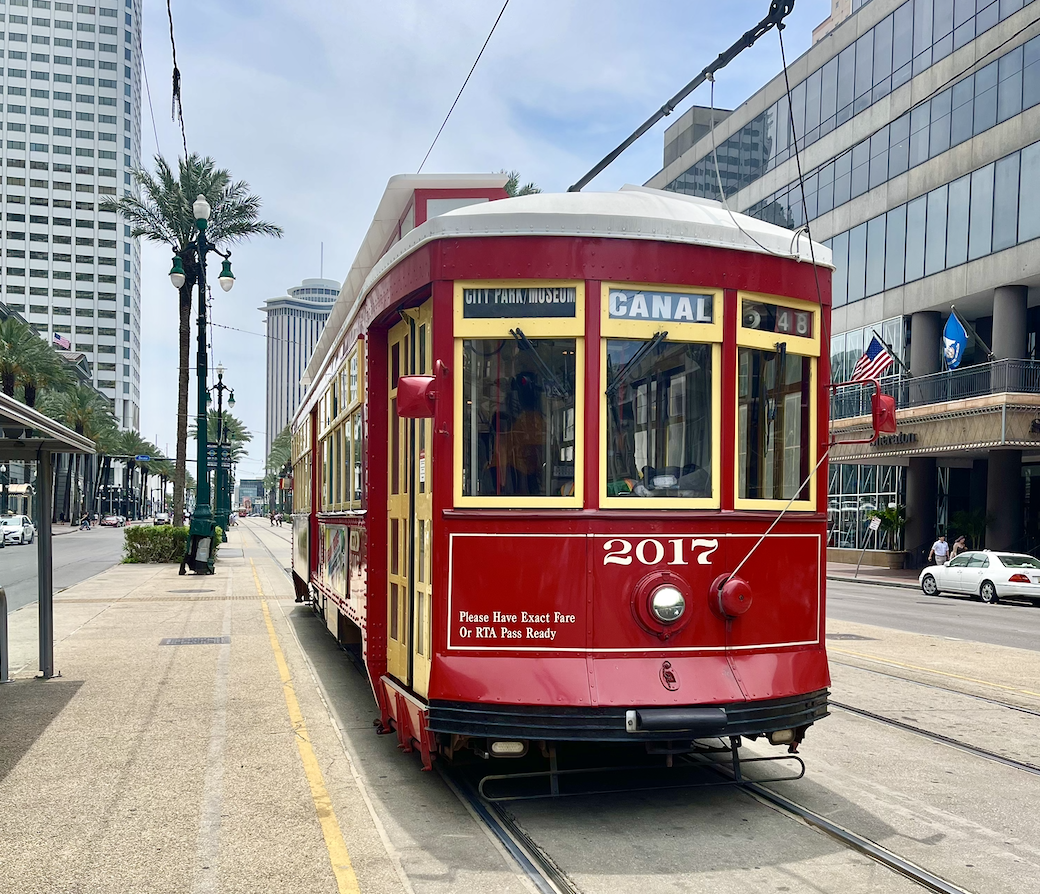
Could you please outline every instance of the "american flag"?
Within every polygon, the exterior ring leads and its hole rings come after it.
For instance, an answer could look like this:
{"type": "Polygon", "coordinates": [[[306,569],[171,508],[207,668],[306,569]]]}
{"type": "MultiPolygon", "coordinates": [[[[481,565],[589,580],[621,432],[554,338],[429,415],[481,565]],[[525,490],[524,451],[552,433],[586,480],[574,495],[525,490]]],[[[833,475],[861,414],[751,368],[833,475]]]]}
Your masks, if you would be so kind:
{"type": "Polygon", "coordinates": [[[53,341],[54,345],[61,349],[66,350],[72,349],[70,340],[57,333],[53,333],[53,341]]]}
{"type": "Polygon", "coordinates": [[[866,350],[856,363],[850,380],[856,382],[873,381],[879,379],[882,373],[894,362],[893,358],[877,336],[873,336],[866,350]]]}

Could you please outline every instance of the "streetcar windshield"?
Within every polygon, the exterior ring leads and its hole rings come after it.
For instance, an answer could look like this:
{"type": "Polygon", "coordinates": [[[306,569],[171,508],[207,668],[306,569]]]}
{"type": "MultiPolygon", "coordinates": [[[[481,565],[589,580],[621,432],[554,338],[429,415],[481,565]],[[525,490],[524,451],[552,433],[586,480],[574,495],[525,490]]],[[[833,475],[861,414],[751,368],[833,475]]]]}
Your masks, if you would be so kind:
{"type": "Polygon", "coordinates": [[[808,485],[802,486],[809,474],[811,358],[779,351],[740,348],[738,358],[738,451],[739,497],[751,499],[808,499],[808,485]]]}
{"type": "Polygon", "coordinates": [[[711,496],[712,419],[711,344],[669,343],[656,336],[652,341],[607,339],[606,403],[607,407],[607,496],[704,498],[711,496]]]}
{"type": "Polygon", "coordinates": [[[523,496],[570,497],[574,492],[576,338],[528,339],[520,333],[510,338],[463,340],[463,470],[464,492],[467,496],[523,496]]]}

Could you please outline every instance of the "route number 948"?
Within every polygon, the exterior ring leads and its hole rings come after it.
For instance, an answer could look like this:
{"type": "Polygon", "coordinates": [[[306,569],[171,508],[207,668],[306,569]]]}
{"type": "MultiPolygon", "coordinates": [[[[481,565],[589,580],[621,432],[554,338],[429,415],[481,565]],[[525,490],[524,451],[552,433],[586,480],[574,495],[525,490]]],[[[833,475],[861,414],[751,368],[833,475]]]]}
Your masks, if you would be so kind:
{"type": "Polygon", "coordinates": [[[664,564],[671,565],[687,565],[693,563],[704,565],[712,565],[710,557],[718,549],[719,543],[717,539],[684,538],[654,539],[643,539],[635,542],[625,539],[607,539],[603,545],[604,551],[603,564],[631,565],[634,559],[643,565],[652,566],[664,564]]]}

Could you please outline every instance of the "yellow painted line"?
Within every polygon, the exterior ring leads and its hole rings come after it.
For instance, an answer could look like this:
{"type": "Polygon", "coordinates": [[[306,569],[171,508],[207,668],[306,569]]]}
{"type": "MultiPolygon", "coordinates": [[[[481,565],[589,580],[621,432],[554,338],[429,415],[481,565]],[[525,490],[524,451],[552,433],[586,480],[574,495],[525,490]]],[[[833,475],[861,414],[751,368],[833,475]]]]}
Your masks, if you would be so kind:
{"type": "Polygon", "coordinates": [[[360,889],[342,833],[304,722],[286,661],[278,640],[254,561],[250,559],[254,581],[262,601],[261,605],[272,649],[281,679],[288,712],[318,818],[340,894],[360,894],[360,889]]]}
{"type": "Polygon", "coordinates": [[[828,646],[826,651],[855,657],[865,660],[910,670],[914,670],[959,680],[1011,692],[1027,695],[1036,698],[1040,698],[1040,692],[1005,685],[950,672],[942,671],[883,658],[828,646]]]}

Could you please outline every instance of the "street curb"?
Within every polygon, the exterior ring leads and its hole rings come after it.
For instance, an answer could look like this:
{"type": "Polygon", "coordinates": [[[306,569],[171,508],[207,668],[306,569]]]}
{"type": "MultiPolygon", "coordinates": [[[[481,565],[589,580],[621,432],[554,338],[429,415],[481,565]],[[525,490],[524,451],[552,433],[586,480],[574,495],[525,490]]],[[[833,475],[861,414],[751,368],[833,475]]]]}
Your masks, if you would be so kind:
{"type": "Polygon", "coordinates": [[[866,584],[895,588],[902,588],[914,590],[919,590],[918,585],[891,581],[885,581],[867,578],[856,578],[852,577],[827,575],[827,579],[842,582],[866,584]]]}

